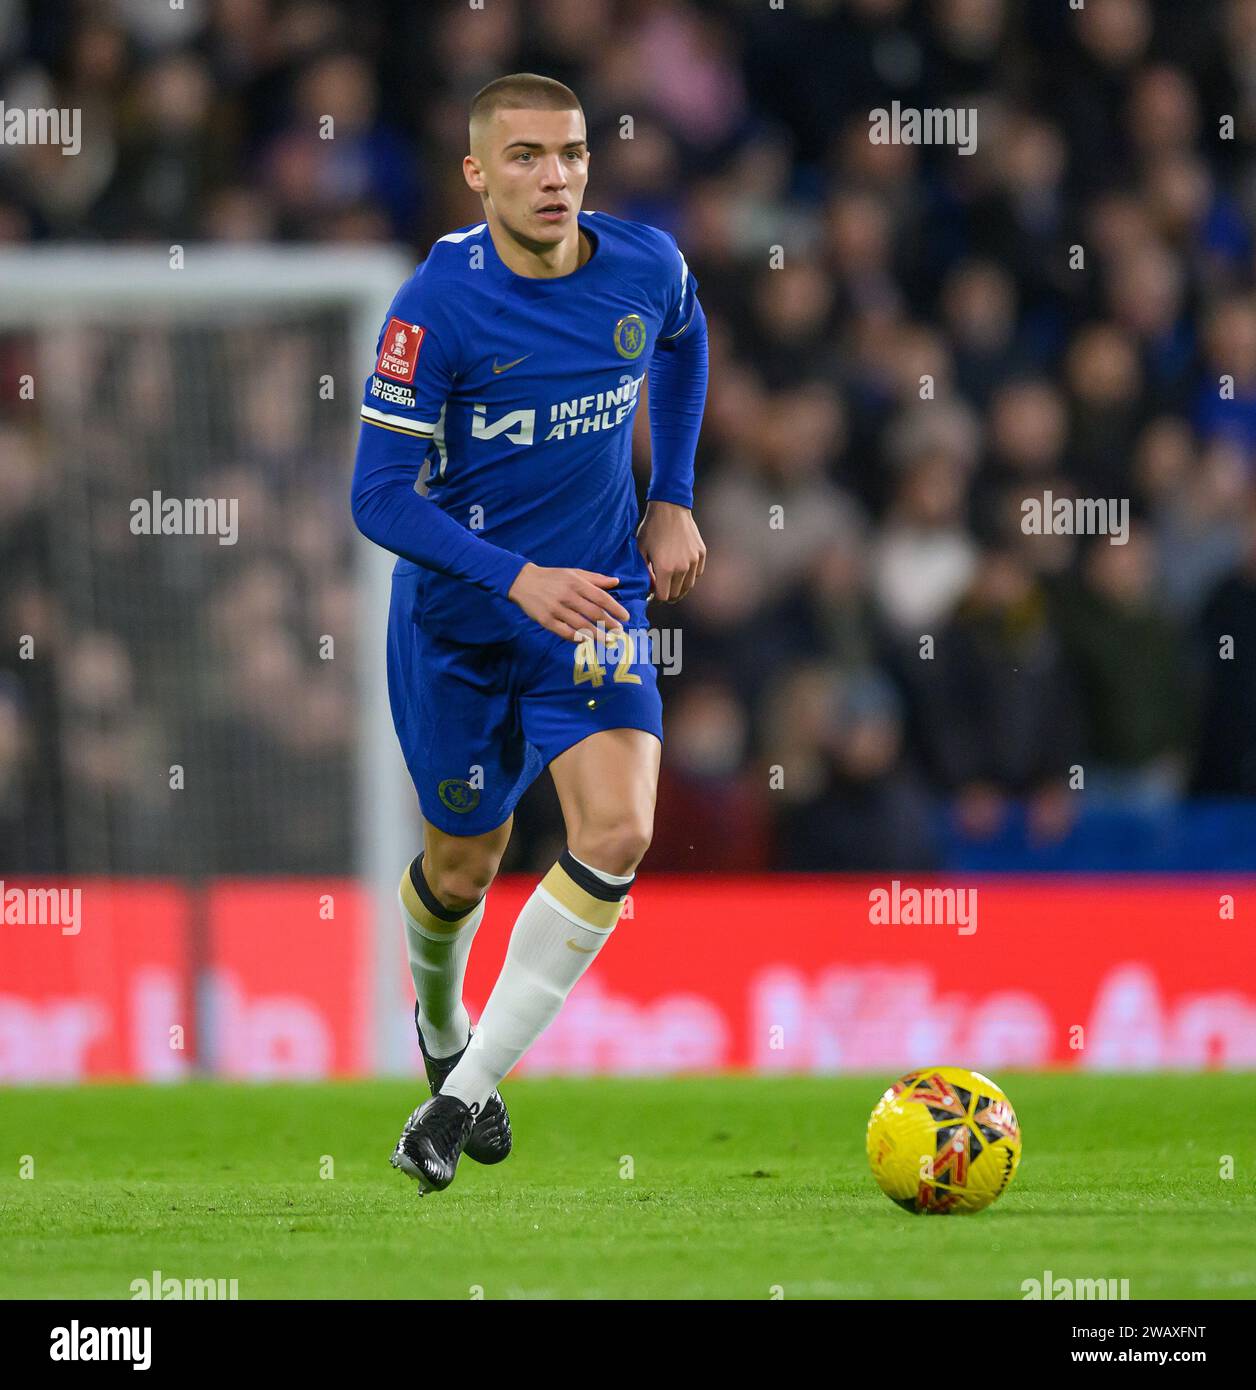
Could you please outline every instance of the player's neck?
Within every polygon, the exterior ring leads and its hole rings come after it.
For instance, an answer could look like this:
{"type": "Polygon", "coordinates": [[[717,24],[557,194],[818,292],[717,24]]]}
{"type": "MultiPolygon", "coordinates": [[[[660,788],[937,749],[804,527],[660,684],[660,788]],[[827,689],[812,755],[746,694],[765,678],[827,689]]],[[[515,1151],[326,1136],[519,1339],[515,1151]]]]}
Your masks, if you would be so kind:
{"type": "Polygon", "coordinates": [[[592,254],[591,243],[577,222],[573,225],[572,235],[553,245],[541,246],[523,242],[503,227],[498,219],[490,214],[487,219],[491,237],[501,260],[512,273],[531,278],[556,278],[571,274],[585,264],[592,254]]]}

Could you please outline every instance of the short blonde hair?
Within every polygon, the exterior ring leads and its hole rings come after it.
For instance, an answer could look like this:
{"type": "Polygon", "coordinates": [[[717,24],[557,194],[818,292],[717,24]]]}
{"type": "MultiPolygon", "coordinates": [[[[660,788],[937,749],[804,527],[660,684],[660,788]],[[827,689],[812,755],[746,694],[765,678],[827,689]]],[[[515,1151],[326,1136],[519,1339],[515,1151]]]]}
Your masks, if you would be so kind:
{"type": "Polygon", "coordinates": [[[539,110],[578,110],[583,116],[583,108],[572,90],[557,80],[533,73],[516,73],[499,78],[483,87],[472,100],[469,116],[470,127],[488,119],[499,110],[512,109],[539,110]]]}

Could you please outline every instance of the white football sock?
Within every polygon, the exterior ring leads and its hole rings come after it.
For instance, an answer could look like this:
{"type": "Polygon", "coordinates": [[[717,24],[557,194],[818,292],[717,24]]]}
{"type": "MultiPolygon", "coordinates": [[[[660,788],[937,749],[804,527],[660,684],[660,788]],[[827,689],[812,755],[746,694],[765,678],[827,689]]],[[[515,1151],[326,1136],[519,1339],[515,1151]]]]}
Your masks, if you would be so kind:
{"type": "Polygon", "coordinates": [[[513,928],[502,970],[478,1023],[472,1043],[442,1087],[442,1094],[455,1096],[474,1108],[480,1107],[557,1015],[565,999],[608,939],[623,908],[623,899],[634,876],[611,876],[580,862],[566,849],[523,907],[513,928]]]}
{"type": "Polygon", "coordinates": [[[484,914],[486,897],[462,916],[442,907],[422,875],[421,854],[404,876],[399,893],[411,972],[419,1008],[419,1023],[429,1055],[442,1059],[464,1048],[470,1031],[470,1019],[461,997],[470,947],[484,914]]]}

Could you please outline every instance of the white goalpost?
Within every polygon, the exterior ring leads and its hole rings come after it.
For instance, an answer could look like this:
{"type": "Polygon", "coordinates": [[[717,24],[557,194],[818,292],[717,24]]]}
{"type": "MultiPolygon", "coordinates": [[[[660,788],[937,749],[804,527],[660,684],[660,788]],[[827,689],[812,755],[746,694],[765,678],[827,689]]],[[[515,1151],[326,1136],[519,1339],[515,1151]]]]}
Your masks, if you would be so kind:
{"type": "MultiPolygon", "coordinates": [[[[414,264],[398,249],[315,247],[229,248],[191,244],[181,248],[62,246],[0,254],[0,340],[22,344],[18,359],[36,364],[23,392],[19,428],[29,428],[63,493],[53,504],[65,517],[64,553],[71,612],[122,615],[139,649],[161,628],[161,684],[146,693],[172,721],[196,721],[195,690],[221,676],[192,640],[180,647],[180,584],[196,584],[180,569],[172,587],[128,588],[127,575],[95,573],[91,542],[116,530],[117,499],[137,490],[141,454],[153,477],[247,475],[255,452],[273,462],[293,496],[313,488],[332,514],[338,487],[346,516],[361,387],[373,360],[378,329],[391,298],[414,264]],[[273,345],[280,344],[289,366],[274,382],[275,399],[307,386],[312,398],[269,427],[268,371],[273,345]],[[254,435],[235,416],[243,392],[254,435]],[[167,654],[182,650],[194,665],[181,672],[167,654]],[[113,490],[107,519],[91,499],[113,490]],[[88,360],[93,390],[80,384],[88,360]]],[[[229,721],[205,747],[228,746],[263,820],[269,794],[281,795],[276,815],[323,795],[334,802],[312,819],[336,843],[335,817],[352,818],[350,869],[370,894],[374,926],[373,1032],[366,1051],[380,1071],[409,1069],[395,1021],[399,981],[395,881],[420,842],[417,806],[392,730],[385,669],[385,634],[393,557],[352,533],[355,663],[352,765],[320,782],[314,756],[287,780],[251,766],[248,739],[234,746],[229,721]]],[[[151,858],[144,842],[156,822],[124,814],[106,830],[71,807],[66,832],[70,865],[86,872],[126,872],[151,858]]],[[[240,549],[177,562],[185,568],[203,563],[229,591],[235,566],[253,565],[255,587],[265,594],[269,555],[240,549]]],[[[240,843],[201,846],[249,864],[249,822],[242,812],[227,831],[211,819],[205,824],[240,843]]],[[[196,847],[168,845],[164,851],[185,873],[198,874],[196,847]]],[[[266,652],[249,657],[265,669],[266,652]]]]}

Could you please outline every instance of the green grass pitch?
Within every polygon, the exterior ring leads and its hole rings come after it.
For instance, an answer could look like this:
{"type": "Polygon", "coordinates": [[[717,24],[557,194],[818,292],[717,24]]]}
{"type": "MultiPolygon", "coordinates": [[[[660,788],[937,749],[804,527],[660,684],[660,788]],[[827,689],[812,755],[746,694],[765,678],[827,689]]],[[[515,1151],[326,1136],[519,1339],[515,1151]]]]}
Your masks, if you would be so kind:
{"type": "Polygon", "coordinates": [[[130,1298],[130,1282],[159,1268],[165,1277],[238,1279],[239,1298],[1021,1298],[1021,1281],[1031,1277],[1128,1278],[1131,1298],[1256,1297],[1256,1078],[1250,1074],[1111,1077],[1007,1074],[999,1077],[1016,1106],[1025,1136],[1024,1160],[1012,1187],[990,1211],[967,1217],[913,1217],[897,1209],[874,1187],[862,1149],[867,1114],[889,1079],[518,1080],[504,1088],[516,1127],[516,1153],[494,1169],[464,1161],[450,1190],[425,1198],[386,1162],[405,1117],[422,1093],[417,1083],[393,1082],[245,1087],[219,1084],[0,1091],[0,1297],[130,1298]],[[34,1177],[19,1177],[24,1154],[33,1158],[34,1177]],[[1233,1156],[1233,1178],[1221,1177],[1224,1155],[1233,1156]]]}

